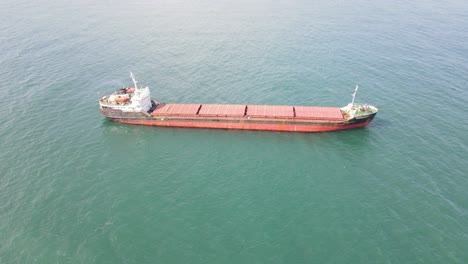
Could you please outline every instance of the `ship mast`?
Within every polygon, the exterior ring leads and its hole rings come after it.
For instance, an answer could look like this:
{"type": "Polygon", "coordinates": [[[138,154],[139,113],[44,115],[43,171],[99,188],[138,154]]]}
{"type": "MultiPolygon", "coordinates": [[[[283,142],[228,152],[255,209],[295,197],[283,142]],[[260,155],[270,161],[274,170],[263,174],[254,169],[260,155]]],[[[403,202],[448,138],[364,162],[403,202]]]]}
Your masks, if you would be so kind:
{"type": "Polygon", "coordinates": [[[135,77],[132,72],[130,72],[130,76],[134,84],[135,88],[136,91],[138,89],[137,84],[137,80],[136,82],[135,77]]]}
{"type": "Polygon", "coordinates": [[[352,93],[353,97],[352,100],[351,105],[354,105],[355,97],[358,89],[358,85],[356,85],[356,87],[353,94],[352,93]]]}

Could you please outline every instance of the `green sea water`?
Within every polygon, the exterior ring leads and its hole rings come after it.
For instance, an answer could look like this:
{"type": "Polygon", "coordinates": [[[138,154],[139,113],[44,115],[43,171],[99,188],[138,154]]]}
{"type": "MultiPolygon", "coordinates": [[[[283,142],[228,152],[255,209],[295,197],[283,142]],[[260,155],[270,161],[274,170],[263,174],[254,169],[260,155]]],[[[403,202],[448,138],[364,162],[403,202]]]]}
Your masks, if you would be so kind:
{"type": "Polygon", "coordinates": [[[417,1],[321,1],[213,0],[191,1],[90,1],[23,1],[2,0],[0,4],[0,192],[0,263],[468,263],[468,2],[459,0],[417,1]],[[313,134],[144,127],[107,122],[98,112],[98,96],[130,84],[129,71],[133,71],[141,84],[150,86],[153,98],[163,102],[343,106],[349,103],[355,84],[360,86],[356,101],[377,105],[381,111],[367,128],[338,132],[313,134]]]}

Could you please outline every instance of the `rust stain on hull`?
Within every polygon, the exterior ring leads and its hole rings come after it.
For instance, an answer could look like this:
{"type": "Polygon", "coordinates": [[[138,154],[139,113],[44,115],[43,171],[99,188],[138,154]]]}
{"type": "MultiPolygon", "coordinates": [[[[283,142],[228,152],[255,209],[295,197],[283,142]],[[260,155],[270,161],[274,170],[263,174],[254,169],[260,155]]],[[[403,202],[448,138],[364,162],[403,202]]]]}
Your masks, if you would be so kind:
{"type": "Polygon", "coordinates": [[[348,129],[364,127],[370,123],[371,119],[359,123],[349,124],[318,124],[290,123],[280,122],[271,124],[251,123],[246,123],[241,121],[237,123],[225,122],[190,121],[160,120],[129,120],[122,119],[113,121],[123,123],[137,125],[157,126],[164,127],[174,127],[197,128],[222,129],[237,130],[257,130],[272,131],[295,132],[324,132],[344,130],[348,129]]]}

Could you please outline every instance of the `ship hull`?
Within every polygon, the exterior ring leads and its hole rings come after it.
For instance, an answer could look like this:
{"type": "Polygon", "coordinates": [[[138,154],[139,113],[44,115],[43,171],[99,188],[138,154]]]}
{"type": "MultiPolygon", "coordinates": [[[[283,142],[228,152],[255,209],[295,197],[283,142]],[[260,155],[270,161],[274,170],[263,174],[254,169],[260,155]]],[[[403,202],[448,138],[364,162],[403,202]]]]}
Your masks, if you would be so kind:
{"type": "Polygon", "coordinates": [[[108,118],[109,120],[127,124],[166,127],[177,127],[194,128],[217,129],[240,130],[284,131],[282,132],[324,132],[344,130],[365,127],[371,122],[375,115],[375,114],[365,118],[339,122],[323,120],[317,121],[289,120],[274,120],[262,119],[256,120],[244,118],[227,120],[217,119],[185,118],[150,118],[146,119],[124,118],[108,118]]]}

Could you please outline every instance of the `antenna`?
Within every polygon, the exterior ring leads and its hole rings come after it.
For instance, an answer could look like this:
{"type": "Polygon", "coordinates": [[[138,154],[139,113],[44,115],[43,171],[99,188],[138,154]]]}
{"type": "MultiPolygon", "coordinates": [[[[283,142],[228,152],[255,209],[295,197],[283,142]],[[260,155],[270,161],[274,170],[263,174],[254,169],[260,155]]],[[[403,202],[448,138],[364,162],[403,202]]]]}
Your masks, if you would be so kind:
{"type": "Polygon", "coordinates": [[[137,84],[137,80],[136,82],[135,77],[131,71],[130,73],[130,77],[132,80],[134,84],[135,88],[135,90],[138,89],[137,84]]]}
{"type": "Polygon", "coordinates": [[[355,97],[358,89],[358,85],[356,85],[356,87],[353,94],[352,93],[353,97],[352,100],[351,105],[354,105],[355,97]]]}

